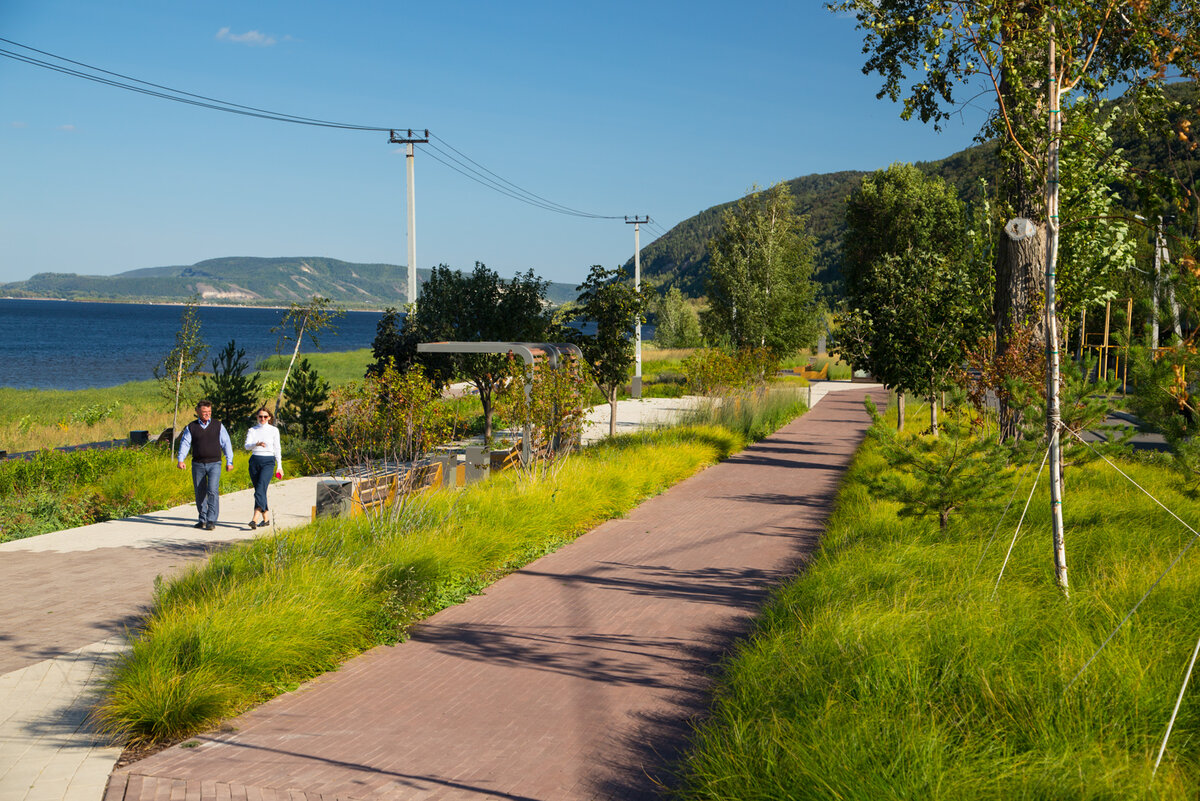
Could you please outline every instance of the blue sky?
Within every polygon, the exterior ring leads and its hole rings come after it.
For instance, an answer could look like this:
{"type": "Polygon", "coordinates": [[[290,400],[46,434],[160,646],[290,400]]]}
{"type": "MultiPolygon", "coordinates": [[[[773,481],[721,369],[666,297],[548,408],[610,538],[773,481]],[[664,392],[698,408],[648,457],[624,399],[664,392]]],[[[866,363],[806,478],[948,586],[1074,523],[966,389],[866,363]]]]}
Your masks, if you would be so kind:
{"type": "MultiPolygon", "coordinates": [[[[669,3],[455,2],[420,4],[350,0],[341,3],[6,0],[0,3],[0,37],[125,75],[193,93],[289,114],[373,126],[425,129],[499,176],[556,203],[599,215],[650,215],[662,230],[757,186],[808,174],[940,158],[970,144],[983,116],[978,109],[952,121],[941,134],[918,122],[902,122],[897,105],[875,99],[879,79],[862,75],[861,37],[850,18],[836,16],[815,0],[669,3]]],[[[104,274],[224,256],[327,256],[353,262],[406,262],[404,156],[385,134],[316,128],[248,118],[157,100],[0,57],[0,283],[46,271],[104,274]]],[[[505,275],[530,268],[551,281],[579,282],[591,264],[617,265],[633,255],[632,225],[551,213],[504,197],[435,162],[418,148],[416,163],[417,264],[469,268],[478,259],[505,275]]],[[[655,235],[643,228],[643,246],[655,235]]]]}

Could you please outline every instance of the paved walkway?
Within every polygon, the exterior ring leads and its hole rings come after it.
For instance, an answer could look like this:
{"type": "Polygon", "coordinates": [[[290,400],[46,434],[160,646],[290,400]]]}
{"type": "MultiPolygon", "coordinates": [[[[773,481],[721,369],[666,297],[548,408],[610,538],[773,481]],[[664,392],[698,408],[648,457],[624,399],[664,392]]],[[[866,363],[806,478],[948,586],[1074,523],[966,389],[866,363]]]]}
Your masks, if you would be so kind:
{"type": "MultiPolygon", "coordinates": [[[[121,751],[93,731],[86,720],[105,664],[124,649],[124,633],[147,608],[156,576],[170,574],[207,558],[214,548],[255,535],[246,526],[253,508],[253,490],[245,490],[221,496],[221,523],[213,532],[192,529],[197,517],[192,503],[160,512],[87,526],[0,544],[0,801],[97,801],[121,751]]],[[[281,528],[309,522],[316,478],[300,478],[274,483],[269,494],[276,525],[281,528]]]]}
{"type": "MultiPolygon", "coordinates": [[[[815,403],[827,388],[849,392],[820,406],[771,440],[701,474],[489,589],[487,594],[432,618],[406,645],[376,650],[233,723],[239,733],[255,732],[251,739],[206,738],[194,749],[166,751],[114,775],[108,798],[282,797],[319,791],[331,797],[506,798],[638,797],[652,791],[644,773],[624,774],[629,765],[662,765],[684,731],[683,720],[702,708],[706,668],[762,600],[763,583],[780,577],[814,540],[841,466],[865,427],[860,385],[832,383],[814,388],[815,403]],[[683,498],[682,508],[656,509],[668,498],[683,498]],[[303,703],[303,712],[279,711],[281,705],[303,703]]],[[[224,542],[253,535],[240,524],[252,505],[249,491],[222,496],[223,519],[236,522],[212,532],[196,532],[192,506],[0,545],[0,801],[98,800],[119,751],[92,733],[85,720],[101,669],[124,645],[120,634],[145,610],[155,578],[202,559],[224,542]]],[[[279,527],[307,521],[316,479],[297,479],[272,486],[272,501],[279,527]]],[[[618,408],[619,425],[634,414],[645,424],[658,421],[660,403],[630,401],[618,408]]]]}

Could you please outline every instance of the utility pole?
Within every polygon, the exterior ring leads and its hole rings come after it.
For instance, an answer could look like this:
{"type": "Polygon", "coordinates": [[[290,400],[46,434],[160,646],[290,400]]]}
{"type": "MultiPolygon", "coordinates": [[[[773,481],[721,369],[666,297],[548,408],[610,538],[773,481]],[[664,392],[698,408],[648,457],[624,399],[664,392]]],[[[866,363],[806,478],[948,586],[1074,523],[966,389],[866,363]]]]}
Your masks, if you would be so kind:
{"type": "Polygon", "coordinates": [[[407,210],[407,247],[408,299],[410,306],[415,307],[417,296],[415,230],[415,192],[414,163],[415,157],[414,144],[429,142],[429,130],[423,130],[423,139],[418,131],[414,136],[414,129],[407,129],[407,136],[397,134],[395,130],[390,131],[389,144],[406,144],[407,210]]]}
{"type": "MultiPolygon", "coordinates": [[[[635,325],[635,341],[636,345],[635,358],[635,372],[631,387],[632,398],[639,399],[642,395],[642,351],[641,322],[639,317],[635,325]]],[[[640,292],[640,224],[649,223],[649,217],[635,215],[632,219],[626,215],[624,223],[634,225],[635,252],[634,256],[635,272],[635,290],[640,292]]]]}

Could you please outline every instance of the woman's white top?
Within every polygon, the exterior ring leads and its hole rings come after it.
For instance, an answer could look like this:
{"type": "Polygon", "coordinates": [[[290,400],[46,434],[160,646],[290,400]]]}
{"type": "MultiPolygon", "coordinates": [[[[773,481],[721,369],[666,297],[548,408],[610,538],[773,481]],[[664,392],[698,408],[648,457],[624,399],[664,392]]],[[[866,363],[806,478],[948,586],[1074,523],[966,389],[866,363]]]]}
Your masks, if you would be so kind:
{"type": "Polygon", "coordinates": [[[248,430],[244,446],[245,450],[250,451],[252,456],[273,456],[276,462],[276,472],[282,472],[281,440],[278,428],[268,423],[266,424],[257,424],[248,430]],[[260,442],[265,444],[259,446],[260,442]]]}

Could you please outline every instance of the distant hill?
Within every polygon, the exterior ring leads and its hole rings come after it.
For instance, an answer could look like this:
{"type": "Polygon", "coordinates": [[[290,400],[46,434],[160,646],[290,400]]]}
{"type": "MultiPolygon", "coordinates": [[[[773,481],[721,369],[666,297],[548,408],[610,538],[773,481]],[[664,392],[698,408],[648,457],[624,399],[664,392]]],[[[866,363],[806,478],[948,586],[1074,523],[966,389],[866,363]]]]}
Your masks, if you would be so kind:
{"type": "MultiPolygon", "coordinates": [[[[68,273],[39,273],[25,281],[0,284],[0,296],[29,298],[58,298],[75,300],[148,301],[183,301],[198,294],[204,302],[234,305],[278,305],[305,300],[314,295],[328,297],[340,304],[355,307],[380,308],[407,303],[407,269],[398,265],[350,263],[323,257],[283,257],[279,258],[227,257],[207,260],[188,266],[173,266],[136,269],[111,276],[91,276],[68,273]]],[[[578,297],[574,284],[555,283],[547,290],[548,299],[556,305],[578,297]]],[[[418,283],[428,279],[429,271],[418,269],[418,283]]]]}
{"type": "MultiPolygon", "coordinates": [[[[840,248],[844,230],[844,212],[846,198],[868,173],[864,171],[843,171],[805,176],[786,181],[796,201],[796,212],[807,217],[806,230],[814,237],[816,249],[814,279],[823,286],[827,294],[838,294],[840,290],[840,248]]],[[[735,204],[734,200],[707,209],[673,227],[662,237],[642,249],[641,270],[645,279],[665,289],[677,285],[686,296],[697,297],[704,295],[709,261],[707,242],[718,233],[723,212],[735,204]]],[[[991,180],[996,162],[996,145],[990,143],[975,146],[940,161],[919,163],[914,165],[928,174],[938,174],[957,188],[963,198],[971,195],[981,176],[991,180]]],[[[633,271],[632,258],[626,265],[626,270],[633,271]]]]}
{"type": "MultiPolygon", "coordinates": [[[[803,176],[787,182],[796,201],[797,212],[807,217],[807,230],[814,237],[816,249],[814,277],[827,297],[836,298],[842,293],[840,251],[844,230],[845,200],[866,173],[861,170],[803,176]]],[[[642,249],[641,268],[643,278],[663,290],[677,285],[686,296],[699,297],[704,295],[709,263],[708,242],[718,232],[722,213],[735,203],[736,199],[707,209],[673,227],[663,236],[642,249]]],[[[960,197],[966,200],[977,200],[979,179],[986,179],[991,187],[996,185],[999,168],[996,142],[972,146],[939,161],[919,162],[914,165],[927,174],[940,176],[958,190],[960,197]]],[[[1166,140],[1174,134],[1165,131],[1162,139],[1150,142],[1135,131],[1114,131],[1114,138],[1136,169],[1160,168],[1167,163],[1166,140]]],[[[1168,93],[1196,107],[1200,95],[1196,83],[1170,86],[1168,93]]],[[[1174,164],[1175,175],[1200,175],[1200,160],[1194,160],[1174,164]]],[[[631,258],[624,267],[632,274],[634,264],[631,258]]]]}

